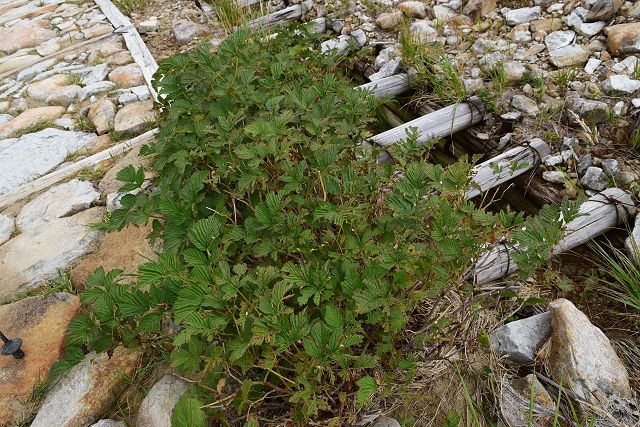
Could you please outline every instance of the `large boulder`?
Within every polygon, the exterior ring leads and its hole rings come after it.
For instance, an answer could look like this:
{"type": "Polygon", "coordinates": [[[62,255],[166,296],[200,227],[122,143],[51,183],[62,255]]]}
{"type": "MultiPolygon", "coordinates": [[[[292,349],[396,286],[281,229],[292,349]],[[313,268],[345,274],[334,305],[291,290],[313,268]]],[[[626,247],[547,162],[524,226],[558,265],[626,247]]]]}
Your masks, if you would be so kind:
{"type": "Polygon", "coordinates": [[[171,427],[171,417],[173,409],[182,395],[186,392],[189,387],[187,382],[169,374],[164,376],[153,386],[144,399],[139,408],[136,417],[136,427],[171,427]]]}
{"type": "Polygon", "coordinates": [[[111,406],[127,385],[127,377],[131,376],[137,367],[141,359],[141,352],[132,352],[122,347],[117,347],[110,356],[106,353],[97,354],[93,353],[88,354],[84,360],[67,372],[51,390],[45,399],[33,422],[30,427],[84,427],[97,421],[111,406]]]}
{"type": "Polygon", "coordinates": [[[10,338],[20,337],[23,343],[22,348],[26,356],[19,360],[9,357],[0,357],[0,425],[21,425],[30,415],[29,399],[35,387],[47,379],[49,369],[54,362],[63,356],[67,326],[81,307],[77,296],[61,293],[27,298],[14,303],[0,306],[0,324],[4,333],[10,338]]]}
{"type": "Polygon", "coordinates": [[[609,340],[601,330],[592,324],[584,313],[579,310],[569,301],[565,299],[560,299],[550,303],[550,309],[552,324],[551,344],[549,350],[549,371],[556,381],[561,383],[575,393],[577,397],[592,404],[601,405],[606,403],[612,396],[623,398],[633,397],[626,368],[615,352],[609,340]]]}
{"type": "Polygon", "coordinates": [[[103,209],[96,207],[84,211],[70,217],[53,219],[44,224],[24,232],[15,237],[0,247],[0,301],[6,301],[15,298],[18,294],[35,289],[57,276],[60,269],[65,269],[75,260],[93,251],[101,234],[98,230],[92,229],[90,225],[102,221],[103,209]]]}

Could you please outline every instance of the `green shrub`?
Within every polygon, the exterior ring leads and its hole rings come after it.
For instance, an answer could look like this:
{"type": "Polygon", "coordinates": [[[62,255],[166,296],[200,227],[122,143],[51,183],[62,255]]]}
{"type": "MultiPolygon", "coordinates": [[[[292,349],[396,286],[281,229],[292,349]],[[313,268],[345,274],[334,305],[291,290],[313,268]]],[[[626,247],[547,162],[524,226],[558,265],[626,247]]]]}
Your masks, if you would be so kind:
{"type": "MultiPolygon", "coordinates": [[[[398,346],[405,330],[416,325],[413,315],[421,303],[453,288],[471,292],[465,275],[484,243],[504,234],[502,223],[513,225],[516,214],[489,214],[464,199],[471,165],[461,162],[446,168],[428,163],[428,148],[414,147],[415,135],[394,149],[403,161],[379,166],[360,144],[375,129],[373,120],[378,101],[362,91],[357,91],[335,71],[334,59],[318,55],[318,40],[288,32],[270,42],[257,41],[244,31],[229,38],[213,57],[207,47],[168,59],[160,65],[158,90],[165,95],[157,143],[146,148],[157,176],[151,194],[126,195],[106,225],[112,230],[153,220],[153,237],[162,237],[165,253],[140,268],[135,284],[120,283],[120,271],[95,271],[80,299],[93,310],[72,321],[69,343],[104,351],[119,342],[169,351],[172,364],[197,379],[201,388],[193,393],[215,417],[221,401],[243,414],[254,412],[270,401],[291,406],[284,414],[293,414],[300,423],[309,418],[323,419],[349,412],[356,404],[365,405],[382,389],[379,373],[408,368],[407,353],[398,346]]],[[[125,192],[141,186],[145,171],[129,167],[118,173],[125,192]]],[[[191,401],[177,418],[192,417],[195,406],[191,401]]]]}

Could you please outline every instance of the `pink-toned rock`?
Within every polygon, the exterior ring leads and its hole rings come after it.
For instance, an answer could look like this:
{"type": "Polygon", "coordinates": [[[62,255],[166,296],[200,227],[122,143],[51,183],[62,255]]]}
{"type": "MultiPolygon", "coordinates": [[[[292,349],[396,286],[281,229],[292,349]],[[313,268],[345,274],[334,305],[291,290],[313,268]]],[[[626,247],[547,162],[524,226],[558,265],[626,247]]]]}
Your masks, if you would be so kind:
{"type": "Polygon", "coordinates": [[[609,50],[615,55],[625,55],[640,52],[640,23],[634,22],[635,23],[619,24],[608,27],[604,30],[607,35],[607,39],[609,50]]]}
{"type": "Polygon", "coordinates": [[[56,33],[52,31],[35,24],[31,24],[21,25],[20,23],[10,27],[0,27],[0,51],[7,53],[28,47],[35,47],[48,40],[56,37],[56,33]]]}
{"type": "Polygon", "coordinates": [[[114,125],[114,129],[117,133],[130,134],[137,134],[151,127],[156,118],[153,109],[153,101],[149,100],[150,101],[133,102],[121,108],[116,115],[114,125]]]}
{"type": "Polygon", "coordinates": [[[16,132],[27,128],[38,122],[47,122],[57,119],[65,113],[66,109],[61,106],[49,106],[45,107],[33,108],[22,113],[5,124],[0,125],[0,138],[6,138],[16,132]]]}
{"type": "Polygon", "coordinates": [[[145,80],[139,67],[135,64],[130,64],[115,68],[114,70],[110,72],[108,77],[110,81],[114,82],[118,88],[128,88],[143,85],[145,84],[145,80]]]}
{"type": "Polygon", "coordinates": [[[45,102],[49,96],[59,89],[67,85],[69,81],[69,76],[64,74],[58,74],[43,80],[31,83],[27,89],[27,94],[35,100],[45,102]]]}
{"type": "Polygon", "coordinates": [[[101,135],[108,132],[113,126],[116,113],[116,106],[107,98],[102,98],[92,105],[88,113],[88,117],[93,123],[97,133],[101,135]]]}

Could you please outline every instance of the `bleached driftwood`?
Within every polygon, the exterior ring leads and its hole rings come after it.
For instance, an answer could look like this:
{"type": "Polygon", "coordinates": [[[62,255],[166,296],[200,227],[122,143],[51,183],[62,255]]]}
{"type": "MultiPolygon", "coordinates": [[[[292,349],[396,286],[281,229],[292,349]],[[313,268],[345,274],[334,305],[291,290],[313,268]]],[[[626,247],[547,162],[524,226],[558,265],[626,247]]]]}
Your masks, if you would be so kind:
{"type": "MultiPolygon", "coordinates": [[[[579,216],[568,223],[564,225],[564,238],[552,248],[552,254],[557,255],[572,249],[606,232],[632,218],[636,213],[636,208],[629,194],[619,188],[610,188],[590,198],[579,207],[579,216]]],[[[476,283],[483,284],[502,278],[518,270],[518,266],[511,256],[513,252],[526,249],[517,247],[506,242],[500,242],[481,256],[475,265],[474,274],[476,283]]]]}
{"type": "Polygon", "coordinates": [[[418,132],[417,144],[421,145],[431,140],[450,135],[474,125],[483,120],[484,112],[484,107],[482,101],[476,97],[472,97],[469,101],[449,106],[413,120],[402,125],[376,135],[367,140],[369,143],[384,147],[406,139],[407,133],[411,128],[415,128],[418,132]]]}
{"type": "Polygon", "coordinates": [[[415,82],[407,73],[403,73],[384,78],[358,86],[357,89],[370,90],[373,96],[377,97],[394,96],[399,95],[410,90],[415,82]]]}
{"type": "Polygon", "coordinates": [[[54,171],[35,180],[24,184],[0,196],[0,212],[18,201],[28,198],[75,174],[84,168],[93,167],[101,162],[122,154],[135,147],[151,142],[159,129],[155,128],[132,139],[121,143],[65,167],[54,171]]]}
{"type": "Polygon", "coordinates": [[[516,147],[475,166],[472,170],[473,176],[472,180],[476,186],[467,192],[467,198],[470,199],[477,196],[486,191],[510,180],[529,171],[539,164],[542,158],[550,154],[551,150],[550,146],[540,139],[534,139],[527,145],[516,147]]]}
{"type": "Polygon", "coordinates": [[[141,70],[148,87],[155,101],[157,101],[157,94],[151,83],[152,78],[154,74],[158,69],[158,65],[136,29],[128,18],[118,10],[116,6],[109,0],[94,0],[103,13],[115,28],[114,33],[123,35],[127,47],[135,62],[141,70]]]}
{"type": "Polygon", "coordinates": [[[313,2],[308,0],[300,4],[293,5],[272,13],[253,20],[247,23],[247,25],[250,29],[269,28],[279,25],[289,20],[297,19],[303,16],[307,12],[309,11],[312,6],[313,2]]]}

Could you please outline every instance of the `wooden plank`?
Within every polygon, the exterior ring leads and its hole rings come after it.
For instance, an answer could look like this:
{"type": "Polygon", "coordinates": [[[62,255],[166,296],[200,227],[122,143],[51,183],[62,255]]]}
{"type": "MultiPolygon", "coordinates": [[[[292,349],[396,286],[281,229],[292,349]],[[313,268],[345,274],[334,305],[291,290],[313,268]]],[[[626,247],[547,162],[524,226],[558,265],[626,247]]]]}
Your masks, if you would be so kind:
{"type": "Polygon", "coordinates": [[[154,129],[127,141],[123,142],[91,156],[43,176],[33,181],[24,184],[0,196],[0,212],[15,203],[42,191],[59,182],[75,174],[84,168],[92,167],[103,161],[124,153],[135,147],[151,142],[159,129],[154,129]]]}
{"type": "MultiPolygon", "coordinates": [[[[580,216],[565,224],[564,229],[565,237],[552,248],[552,254],[557,255],[570,250],[614,228],[633,217],[636,213],[636,208],[629,194],[619,188],[610,188],[589,198],[579,209],[580,216]]],[[[477,284],[484,284],[504,277],[518,270],[518,266],[511,256],[513,252],[527,249],[517,247],[507,242],[495,243],[492,248],[480,256],[474,269],[474,279],[477,284]]]]}
{"type": "Polygon", "coordinates": [[[415,83],[415,81],[411,79],[407,73],[403,73],[384,78],[358,86],[356,89],[367,90],[371,91],[372,95],[376,97],[396,96],[401,94],[410,90],[415,83]]]}
{"type": "Polygon", "coordinates": [[[540,139],[534,139],[529,144],[514,148],[475,166],[472,170],[473,176],[472,180],[477,188],[470,189],[467,193],[467,198],[471,199],[492,188],[496,187],[521,175],[529,171],[538,165],[543,157],[551,154],[551,150],[550,146],[540,139]]]}
{"type": "Polygon", "coordinates": [[[306,1],[302,3],[290,6],[280,10],[253,20],[247,23],[247,26],[251,29],[266,29],[271,28],[286,22],[286,21],[301,18],[312,6],[312,1],[306,1]]]}
{"type": "Polygon", "coordinates": [[[472,97],[468,102],[458,103],[418,118],[392,129],[369,138],[367,142],[381,146],[385,146],[390,145],[407,138],[407,132],[412,128],[418,129],[418,138],[417,142],[420,146],[428,141],[450,135],[474,125],[482,121],[484,114],[484,107],[482,101],[476,97],[472,97]]]}
{"type": "Polygon", "coordinates": [[[123,35],[127,47],[135,62],[141,70],[148,87],[155,101],[157,101],[157,94],[152,84],[152,78],[158,67],[157,63],[146,46],[136,29],[128,18],[118,10],[116,6],[109,0],[94,0],[103,13],[115,28],[114,33],[123,35]]]}

